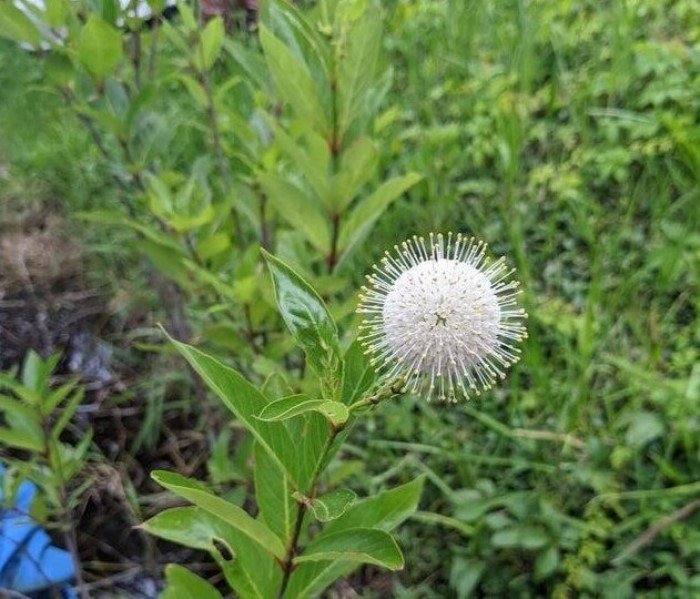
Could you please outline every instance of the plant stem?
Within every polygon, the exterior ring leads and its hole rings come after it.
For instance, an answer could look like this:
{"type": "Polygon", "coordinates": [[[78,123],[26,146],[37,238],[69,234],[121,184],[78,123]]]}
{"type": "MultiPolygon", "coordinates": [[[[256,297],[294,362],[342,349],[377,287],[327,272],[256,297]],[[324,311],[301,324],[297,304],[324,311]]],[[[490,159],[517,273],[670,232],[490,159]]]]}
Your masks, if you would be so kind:
{"type": "MultiPolygon", "coordinates": [[[[61,460],[60,452],[57,446],[57,441],[52,438],[52,433],[48,432],[48,437],[46,441],[47,458],[49,469],[52,463],[56,464],[55,472],[58,480],[58,492],[61,504],[60,507],[61,511],[60,516],[67,551],[69,552],[74,568],[77,591],[81,599],[89,599],[89,597],[82,574],[82,570],[77,543],[77,537],[74,523],[72,517],[70,503],[67,488],[67,482],[64,475],[61,460]]],[[[46,424],[42,421],[42,427],[45,431],[49,430],[46,424]]]]}
{"type": "MultiPolygon", "coordinates": [[[[281,564],[283,571],[283,576],[276,599],[282,599],[286,590],[294,567],[293,560],[297,553],[306,506],[305,502],[299,502],[293,533],[284,560],[281,564]]],[[[356,409],[365,406],[373,405],[383,400],[392,398],[405,393],[405,380],[398,378],[375,394],[362,398],[349,407],[350,412],[356,409]]],[[[312,474],[309,490],[306,494],[311,498],[315,497],[318,480],[337,436],[347,425],[331,426],[331,431],[327,437],[319,459],[312,474]]]]}
{"type": "MultiPolygon", "coordinates": [[[[304,502],[299,502],[292,537],[288,546],[284,561],[282,562],[283,576],[277,596],[278,599],[282,599],[288,585],[294,567],[293,560],[297,553],[306,506],[304,502]]],[[[323,466],[338,434],[343,430],[343,426],[337,427],[332,425],[330,433],[327,437],[319,459],[313,472],[308,496],[314,497],[316,493],[316,489],[319,477],[322,471],[323,466]]]]}
{"type": "MultiPolygon", "coordinates": [[[[227,201],[231,197],[233,190],[231,182],[232,176],[228,164],[225,159],[218,122],[218,113],[214,99],[210,79],[205,69],[197,72],[200,82],[204,90],[207,102],[207,113],[217,165],[227,201]]],[[[245,243],[243,237],[243,232],[239,217],[235,210],[231,210],[231,214],[236,234],[236,244],[241,249],[245,249],[245,243]]],[[[199,47],[201,56],[203,51],[200,35],[199,47]]]]}
{"type": "MultiPolygon", "coordinates": [[[[336,54],[338,46],[334,46],[332,57],[332,69],[330,87],[332,98],[331,133],[331,137],[329,147],[331,158],[331,168],[333,176],[338,172],[338,166],[342,142],[340,138],[338,111],[337,61],[336,54]]],[[[332,229],[331,246],[327,259],[328,273],[332,274],[335,268],[337,262],[339,231],[341,214],[335,211],[330,216],[332,229]]]]}

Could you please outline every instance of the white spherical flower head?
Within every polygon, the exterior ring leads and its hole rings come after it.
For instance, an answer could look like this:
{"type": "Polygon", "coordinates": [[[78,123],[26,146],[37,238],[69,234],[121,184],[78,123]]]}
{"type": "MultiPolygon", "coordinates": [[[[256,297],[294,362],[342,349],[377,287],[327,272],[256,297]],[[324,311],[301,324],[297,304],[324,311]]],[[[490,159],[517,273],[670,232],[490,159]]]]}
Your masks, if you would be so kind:
{"type": "Polygon", "coordinates": [[[526,314],[517,307],[518,283],[509,279],[513,271],[508,270],[503,259],[486,264],[486,244],[458,235],[445,237],[431,234],[427,246],[424,239],[415,237],[395,248],[395,255],[387,253],[373,274],[368,276],[369,285],[364,287],[358,312],[365,314],[362,339],[366,351],[386,378],[404,378],[409,388],[415,391],[427,381],[430,397],[436,392],[441,399],[453,399],[490,388],[496,379],[504,377],[506,368],[519,359],[519,349],[513,345],[527,335],[523,324],[526,314]]]}

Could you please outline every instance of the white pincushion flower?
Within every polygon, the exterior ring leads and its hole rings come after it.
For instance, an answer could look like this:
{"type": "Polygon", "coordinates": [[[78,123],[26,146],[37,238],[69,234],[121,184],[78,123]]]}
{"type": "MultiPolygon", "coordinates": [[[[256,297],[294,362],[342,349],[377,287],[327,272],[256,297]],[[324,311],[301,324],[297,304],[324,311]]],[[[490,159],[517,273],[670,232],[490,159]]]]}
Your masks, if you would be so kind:
{"type": "Polygon", "coordinates": [[[441,399],[452,399],[489,389],[498,377],[504,378],[506,369],[518,360],[520,351],[514,344],[527,336],[524,325],[525,311],[517,307],[518,282],[508,280],[514,271],[507,269],[503,258],[490,264],[486,262],[486,244],[464,236],[450,234],[446,237],[430,234],[428,243],[422,238],[415,237],[395,247],[394,256],[387,251],[380,267],[375,266],[362,293],[358,312],[366,315],[361,328],[364,348],[386,378],[404,378],[409,389],[415,391],[427,381],[430,396],[436,391],[441,399]]]}

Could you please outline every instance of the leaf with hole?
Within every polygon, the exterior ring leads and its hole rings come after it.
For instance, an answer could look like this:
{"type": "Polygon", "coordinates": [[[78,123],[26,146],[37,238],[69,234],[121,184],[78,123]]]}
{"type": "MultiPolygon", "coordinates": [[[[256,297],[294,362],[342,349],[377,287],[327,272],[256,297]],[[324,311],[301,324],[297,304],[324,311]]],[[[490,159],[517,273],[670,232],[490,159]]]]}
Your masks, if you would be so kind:
{"type": "Polygon", "coordinates": [[[184,546],[205,551],[209,553],[222,570],[228,583],[236,592],[238,596],[246,598],[266,599],[273,594],[279,584],[280,574],[275,561],[260,545],[216,516],[194,506],[168,508],[142,524],[140,528],[153,535],[184,546]]]}

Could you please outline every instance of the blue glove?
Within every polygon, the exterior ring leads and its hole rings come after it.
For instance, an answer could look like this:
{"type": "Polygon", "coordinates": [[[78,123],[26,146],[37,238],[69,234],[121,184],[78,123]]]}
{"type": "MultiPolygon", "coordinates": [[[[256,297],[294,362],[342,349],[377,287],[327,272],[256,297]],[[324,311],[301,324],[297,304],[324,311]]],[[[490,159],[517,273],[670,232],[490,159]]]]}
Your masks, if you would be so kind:
{"type": "MultiPolygon", "coordinates": [[[[70,555],[67,551],[51,546],[51,538],[28,514],[36,492],[36,485],[26,480],[20,484],[13,508],[0,510],[0,589],[8,589],[38,597],[47,589],[58,587],[65,599],[72,599],[76,597],[74,591],[67,585],[75,576],[73,563],[70,555]]],[[[0,481],[5,471],[4,466],[0,463],[0,481]]],[[[0,502],[3,498],[1,484],[0,486],[0,502]]]]}

